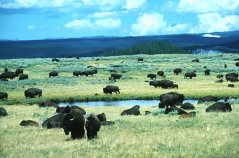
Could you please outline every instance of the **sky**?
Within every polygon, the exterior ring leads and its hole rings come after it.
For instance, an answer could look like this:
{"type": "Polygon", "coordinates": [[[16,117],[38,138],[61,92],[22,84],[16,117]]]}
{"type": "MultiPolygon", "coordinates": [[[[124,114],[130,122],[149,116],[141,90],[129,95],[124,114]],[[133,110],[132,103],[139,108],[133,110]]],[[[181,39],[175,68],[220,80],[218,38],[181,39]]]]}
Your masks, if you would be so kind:
{"type": "Polygon", "coordinates": [[[72,38],[96,36],[136,36],[159,35],[173,34],[192,33],[202,33],[219,32],[239,30],[239,0],[0,0],[0,39],[27,40],[54,38],[72,38]]]}

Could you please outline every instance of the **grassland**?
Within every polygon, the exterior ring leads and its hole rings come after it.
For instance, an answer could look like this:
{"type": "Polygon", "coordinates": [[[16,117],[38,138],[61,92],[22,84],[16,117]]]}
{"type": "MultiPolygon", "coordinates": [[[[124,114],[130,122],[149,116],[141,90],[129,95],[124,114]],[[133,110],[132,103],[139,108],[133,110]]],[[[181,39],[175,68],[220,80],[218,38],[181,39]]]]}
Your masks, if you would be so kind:
{"type": "Polygon", "coordinates": [[[227,85],[230,82],[218,83],[213,82],[217,80],[216,75],[220,73],[225,74],[229,72],[239,72],[234,60],[239,56],[234,54],[212,55],[179,55],[174,54],[170,55],[142,55],[126,56],[110,57],[88,58],[82,58],[78,59],[74,58],[62,58],[59,63],[52,62],[51,59],[43,59],[39,58],[35,59],[22,59],[0,60],[0,70],[4,70],[5,67],[13,71],[17,68],[23,68],[25,73],[29,75],[29,80],[24,80],[20,81],[17,79],[11,80],[8,82],[0,82],[0,90],[9,93],[9,99],[5,101],[0,102],[2,104],[21,104],[34,103],[45,100],[66,101],[110,100],[141,99],[157,99],[160,94],[171,91],[176,91],[184,94],[186,98],[198,98],[207,95],[214,95],[222,98],[228,96],[235,97],[239,97],[239,83],[235,83],[235,88],[228,88],[227,85]],[[148,73],[155,73],[159,70],[163,70],[166,74],[166,79],[173,80],[179,85],[179,89],[163,89],[150,87],[146,81],[146,80],[150,80],[146,77],[148,73]],[[28,87],[35,87],[43,90],[43,98],[25,99],[24,92],[28,87]],[[98,73],[92,77],[92,76],[84,77],[86,76],[73,77],[72,72],[76,70],[86,70],[88,66],[98,67],[98,73]],[[197,77],[191,80],[189,79],[184,79],[183,74],[177,76],[173,74],[173,69],[178,67],[182,68],[183,72],[197,70],[197,77]],[[121,94],[103,95],[102,88],[109,84],[114,84],[120,87],[121,91],[121,94]],[[115,70],[124,76],[115,83],[108,80],[110,74],[109,70],[115,70]],[[54,70],[59,71],[59,76],[54,78],[49,78],[48,73],[54,70]],[[203,66],[207,66],[212,71],[210,76],[204,76],[204,70],[203,66]],[[192,63],[191,60],[199,57],[201,63],[192,63]],[[143,62],[137,62],[137,57],[142,57],[146,60],[143,62]],[[228,68],[223,67],[226,62],[228,68]],[[96,96],[95,93],[101,94],[96,96]]]}
{"type": "Polygon", "coordinates": [[[8,111],[9,115],[0,119],[0,157],[5,158],[29,158],[27,157],[36,158],[63,158],[67,157],[72,158],[78,157],[87,158],[125,158],[148,158],[169,157],[198,158],[196,157],[211,158],[219,157],[224,158],[234,158],[238,157],[239,151],[238,147],[239,145],[239,104],[232,104],[232,113],[206,113],[205,109],[207,105],[197,105],[196,110],[197,114],[196,118],[178,119],[178,115],[165,115],[160,112],[157,107],[149,106],[139,108],[142,114],[145,110],[154,111],[156,115],[126,116],[120,116],[121,111],[129,107],[82,107],[89,113],[97,113],[105,112],[109,120],[115,121],[115,125],[102,127],[98,134],[98,138],[90,141],[85,138],[78,140],[71,140],[70,137],[65,135],[63,129],[45,129],[41,127],[23,127],[18,124],[24,119],[33,119],[41,124],[44,119],[53,115],[56,109],[52,108],[40,108],[36,105],[29,106],[23,105],[6,105],[2,106],[8,111]]]}

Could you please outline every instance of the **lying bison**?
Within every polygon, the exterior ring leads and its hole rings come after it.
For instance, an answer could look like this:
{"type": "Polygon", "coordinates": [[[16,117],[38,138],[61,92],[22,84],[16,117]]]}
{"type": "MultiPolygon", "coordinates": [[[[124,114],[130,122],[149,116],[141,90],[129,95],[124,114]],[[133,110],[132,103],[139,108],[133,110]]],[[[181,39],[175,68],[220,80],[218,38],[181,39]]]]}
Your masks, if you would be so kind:
{"type": "Polygon", "coordinates": [[[58,76],[58,72],[54,71],[53,71],[49,73],[49,77],[53,77],[58,76]]]}
{"type": "MultiPolygon", "coordinates": [[[[77,109],[74,109],[69,112],[69,113],[65,115],[62,125],[65,133],[67,136],[71,131],[71,138],[76,139],[78,139],[83,138],[83,137],[85,133],[84,127],[85,125],[85,120],[83,115],[81,111],[77,109]]],[[[64,114],[60,114],[58,115],[62,115],[64,114]]]]}
{"type": "Polygon", "coordinates": [[[62,126],[65,115],[63,114],[58,114],[56,115],[51,117],[46,120],[42,123],[42,127],[45,128],[49,129],[54,128],[61,128],[62,126]]]}
{"type": "Polygon", "coordinates": [[[233,84],[228,84],[228,87],[233,88],[236,86],[233,84]]]}
{"type": "Polygon", "coordinates": [[[42,90],[37,88],[30,88],[26,90],[25,91],[24,93],[26,98],[35,98],[36,96],[41,97],[42,97],[42,90]]]}
{"type": "Polygon", "coordinates": [[[60,60],[56,58],[54,58],[53,57],[52,62],[59,62],[60,60]]]}
{"type": "Polygon", "coordinates": [[[191,78],[196,77],[196,73],[194,72],[187,72],[184,74],[184,78],[188,79],[187,78],[193,79],[191,78]]]}
{"type": "Polygon", "coordinates": [[[23,80],[28,79],[28,75],[26,74],[22,74],[20,75],[19,76],[19,80],[23,80]]]}
{"type": "Polygon", "coordinates": [[[199,64],[199,59],[196,59],[192,60],[192,62],[198,62],[199,64]]]}
{"type": "Polygon", "coordinates": [[[7,99],[8,97],[8,93],[4,92],[0,92],[0,100],[7,99]]]}
{"type": "Polygon", "coordinates": [[[182,69],[181,68],[177,68],[173,70],[174,74],[177,75],[180,73],[182,73],[182,69]]]}
{"type": "Polygon", "coordinates": [[[147,77],[151,79],[151,80],[156,79],[156,74],[148,74],[147,77]]]}
{"type": "Polygon", "coordinates": [[[182,94],[180,94],[176,92],[170,92],[168,93],[162,94],[160,95],[160,99],[159,108],[163,108],[173,106],[175,106],[179,104],[182,104],[184,99],[184,95],[182,94]]]}
{"type": "Polygon", "coordinates": [[[0,117],[7,116],[8,114],[5,108],[1,107],[0,108],[0,117]]]}
{"type": "Polygon", "coordinates": [[[176,107],[167,107],[165,110],[164,114],[168,114],[172,112],[177,112],[178,116],[179,115],[187,114],[187,112],[180,108],[176,107]]]}
{"type": "Polygon", "coordinates": [[[38,104],[40,108],[43,107],[51,107],[58,108],[59,107],[57,103],[49,101],[45,101],[47,102],[41,102],[38,104]]]}
{"type": "Polygon", "coordinates": [[[145,59],[141,58],[138,58],[137,61],[139,62],[141,62],[145,59]]]}
{"type": "Polygon", "coordinates": [[[196,117],[196,113],[197,112],[193,111],[186,114],[183,114],[179,116],[179,119],[189,118],[196,117]]]}
{"type": "Polygon", "coordinates": [[[118,86],[108,85],[104,88],[103,89],[103,93],[106,94],[112,94],[112,92],[113,92],[117,93],[115,94],[120,93],[120,90],[118,86]]]}
{"type": "Polygon", "coordinates": [[[206,102],[217,102],[219,99],[217,97],[211,96],[204,96],[206,97],[199,98],[198,103],[199,104],[206,102]]]}
{"type": "Polygon", "coordinates": [[[217,77],[218,78],[220,79],[224,77],[224,75],[222,74],[218,74],[217,77]]]}
{"type": "Polygon", "coordinates": [[[238,81],[238,74],[236,73],[227,73],[225,76],[226,80],[229,81],[234,82],[238,81]]]}
{"type": "Polygon", "coordinates": [[[23,126],[39,126],[39,125],[36,121],[30,120],[24,120],[20,122],[20,125],[23,126]]]}
{"type": "Polygon", "coordinates": [[[184,103],[180,108],[187,110],[194,110],[195,108],[195,106],[193,104],[189,103],[184,103]]]}
{"type": "Polygon", "coordinates": [[[87,117],[87,120],[85,126],[87,133],[87,137],[88,139],[92,139],[97,137],[97,134],[100,129],[101,125],[100,121],[95,115],[91,114],[89,115],[91,116],[87,117]]]}
{"type": "Polygon", "coordinates": [[[115,79],[119,79],[123,76],[120,74],[119,74],[113,73],[115,74],[111,74],[111,77],[115,79]]]}
{"type": "Polygon", "coordinates": [[[228,103],[222,102],[219,102],[215,103],[210,106],[206,108],[206,112],[231,112],[232,110],[231,105],[228,103]]]}
{"type": "Polygon", "coordinates": [[[121,114],[122,115],[140,115],[140,111],[139,110],[140,106],[138,105],[133,106],[132,108],[124,110],[121,114]]]}

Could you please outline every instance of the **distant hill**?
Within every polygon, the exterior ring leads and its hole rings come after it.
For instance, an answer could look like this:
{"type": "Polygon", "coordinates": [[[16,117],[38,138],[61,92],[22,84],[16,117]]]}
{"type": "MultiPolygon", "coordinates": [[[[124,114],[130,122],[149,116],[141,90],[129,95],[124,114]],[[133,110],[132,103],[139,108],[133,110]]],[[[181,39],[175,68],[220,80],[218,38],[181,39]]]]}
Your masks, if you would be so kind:
{"type": "Polygon", "coordinates": [[[84,57],[97,56],[106,52],[111,52],[117,50],[126,49],[143,43],[155,41],[161,41],[173,44],[186,50],[190,50],[195,48],[218,49],[223,51],[230,52],[238,53],[239,49],[237,46],[237,42],[239,39],[239,31],[234,31],[232,32],[225,32],[211,33],[220,37],[221,38],[217,38],[203,37],[204,34],[189,34],[173,35],[151,36],[125,37],[98,37],[66,39],[54,39],[36,40],[20,41],[4,40],[0,40],[0,59],[19,58],[23,58],[50,57],[72,57],[70,56],[84,57]]]}
{"type": "Polygon", "coordinates": [[[170,44],[166,42],[156,41],[152,41],[154,42],[148,42],[140,44],[138,44],[132,47],[128,48],[121,49],[105,52],[99,55],[105,56],[109,56],[126,55],[145,54],[186,54],[190,52],[184,50],[184,49],[178,47],[178,46],[170,44]]]}

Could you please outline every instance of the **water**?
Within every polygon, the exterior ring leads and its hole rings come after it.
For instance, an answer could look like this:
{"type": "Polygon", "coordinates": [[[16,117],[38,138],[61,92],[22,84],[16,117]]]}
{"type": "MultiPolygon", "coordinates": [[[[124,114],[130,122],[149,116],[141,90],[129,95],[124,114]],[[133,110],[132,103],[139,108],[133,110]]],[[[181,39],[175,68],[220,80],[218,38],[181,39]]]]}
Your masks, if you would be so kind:
{"type": "MultiPolygon", "coordinates": [[[[158,105],[160,101],[158,100],[125,100],[121,101],[98,101],[82,102],[78,102],[70,103],[66,102],[64,103],[60,103],[59,106],[75,105],[78,106],[132,106],[136,105],[143,106],[158,106],[158,105]]],[[[184,100],[183,104],[184,103],[188,102],[194,105],[196,105],[198,102],[198,100],[184,100]]]]}

